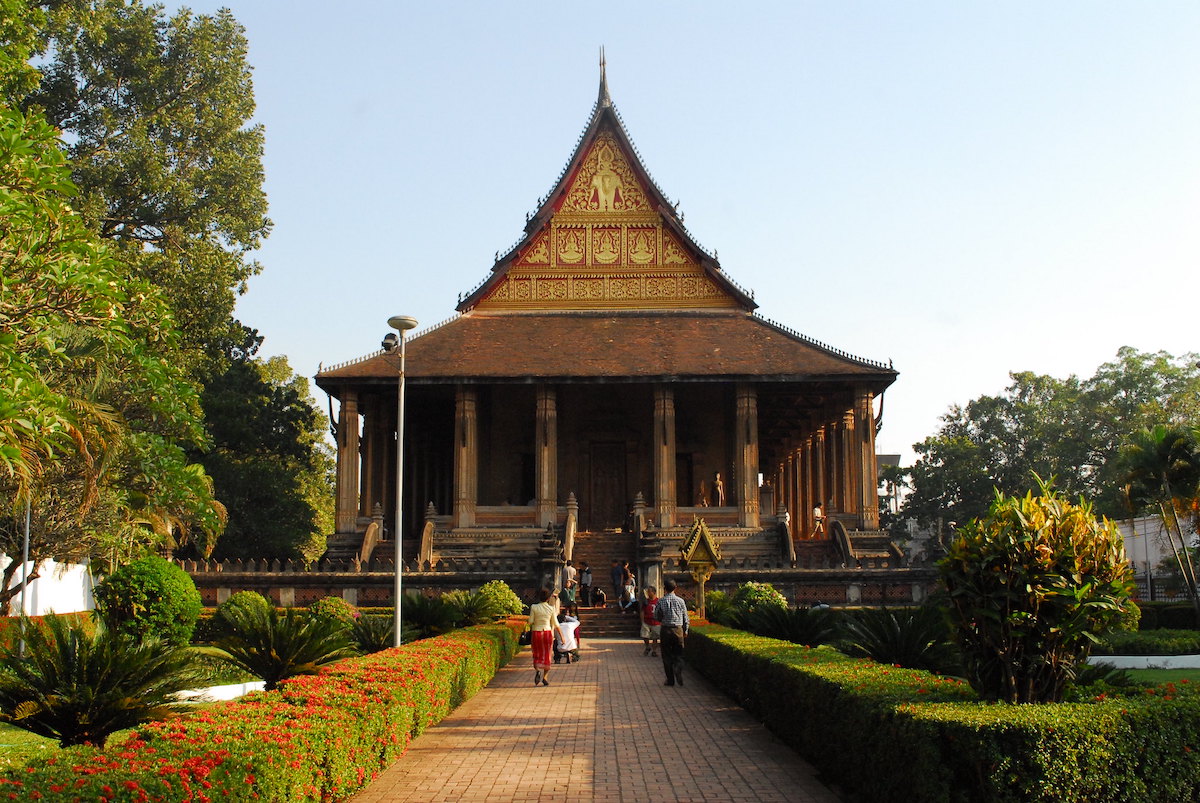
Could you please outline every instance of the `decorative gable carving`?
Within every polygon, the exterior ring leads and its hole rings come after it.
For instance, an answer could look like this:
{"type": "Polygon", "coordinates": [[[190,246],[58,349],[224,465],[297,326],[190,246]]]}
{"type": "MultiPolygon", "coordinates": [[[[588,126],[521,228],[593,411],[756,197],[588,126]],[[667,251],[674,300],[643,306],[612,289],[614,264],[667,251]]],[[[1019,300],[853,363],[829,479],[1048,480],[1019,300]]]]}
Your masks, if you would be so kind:
{"type": "Polygon", "coordinates": [[[611,132],[603,131],[596,139],[581,166],[560,210],[568,212],[628,212],[650,210],[644,189],[640,184],[611,132]]]}

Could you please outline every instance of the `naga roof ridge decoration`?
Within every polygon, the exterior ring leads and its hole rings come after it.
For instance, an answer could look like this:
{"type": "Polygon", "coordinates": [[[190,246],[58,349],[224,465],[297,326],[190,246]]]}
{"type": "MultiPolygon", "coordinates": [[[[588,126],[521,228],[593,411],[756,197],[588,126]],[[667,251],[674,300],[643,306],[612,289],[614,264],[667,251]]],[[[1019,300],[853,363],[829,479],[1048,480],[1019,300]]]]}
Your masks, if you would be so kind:
{"type": "Polygon", "coordinates": [[[886,364],[882,362],[858,356],[837,348],[799,332],[785,325],[765,317],[755,312],[750,312],[751,317],[783,333],[838,357],[844,358],[865,366],[884,370],[895,371],[891,361],[886,364]]]}

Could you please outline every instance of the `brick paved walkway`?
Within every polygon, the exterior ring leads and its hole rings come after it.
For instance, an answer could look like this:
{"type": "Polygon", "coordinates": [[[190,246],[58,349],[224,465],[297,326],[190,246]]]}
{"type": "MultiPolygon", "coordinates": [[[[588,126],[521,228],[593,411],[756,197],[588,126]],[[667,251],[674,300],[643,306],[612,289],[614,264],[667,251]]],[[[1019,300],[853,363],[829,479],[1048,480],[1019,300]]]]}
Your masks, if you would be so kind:
{"type": "Polygon", "coordinates": [[[581,662],[552,667],[549,687],[533,687],[530,652],[527,648],[498,673],[490,685],[412,743],[407,753],[352,801],[359,803],[378,801],[468,801],[494,803],[506,801],[598,801],[604,803],[659,803],[663,801],[801,801],[805,803],[836,803],[840,798],[816,780],[813,768],[695,673],[686,673],[684,687],[664,687],[661,659],[644,656],[641,642],[633,639],[585,639],[581,662]],[[650,744],[669,730],[674,734],[674,745],[660,758],[650,744]]]}

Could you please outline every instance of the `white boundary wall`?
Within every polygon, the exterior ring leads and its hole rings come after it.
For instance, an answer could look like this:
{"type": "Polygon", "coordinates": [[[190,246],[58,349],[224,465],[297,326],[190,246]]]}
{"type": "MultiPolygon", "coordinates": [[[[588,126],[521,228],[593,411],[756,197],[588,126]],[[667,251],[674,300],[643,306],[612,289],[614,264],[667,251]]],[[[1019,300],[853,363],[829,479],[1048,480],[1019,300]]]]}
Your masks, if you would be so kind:
{"type": "MultiPolygon", "coordinates": [[[[39,578],[33,581],[25,591],[25,614],[32,616],[44,615],[51,612],[62,613],[89,611],[94,609],[93,580],[87,564],[60,564],[52,560],[45,560],[42,564],[39,578]]],[[[18,615],[21,611],[22,596],[19,592],[10,602],[8,615],[18,615]]],[[[19,585],[23,570],[18,566],[11,588],[19,585]]],[[[0,565],[7,567],[12,559],[0,552],[0,565]]],[[[31,563],[25,568],[32,573],[33,567],[31,563]]]]}

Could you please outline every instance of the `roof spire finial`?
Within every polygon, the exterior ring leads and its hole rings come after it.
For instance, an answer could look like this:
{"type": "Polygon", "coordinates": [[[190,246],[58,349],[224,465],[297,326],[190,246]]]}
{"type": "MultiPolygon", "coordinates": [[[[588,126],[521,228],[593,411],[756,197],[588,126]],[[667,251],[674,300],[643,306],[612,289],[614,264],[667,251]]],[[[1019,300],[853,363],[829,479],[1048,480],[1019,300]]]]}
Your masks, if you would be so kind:
{"type": "Polygon", "coordinates": [[[612,103],[607,84],[606,73],[606,64],[604,48],[602,45],[600,51],[600,85],[598,99],[599,106],[604,107],[610,107],[612,103]]]}

